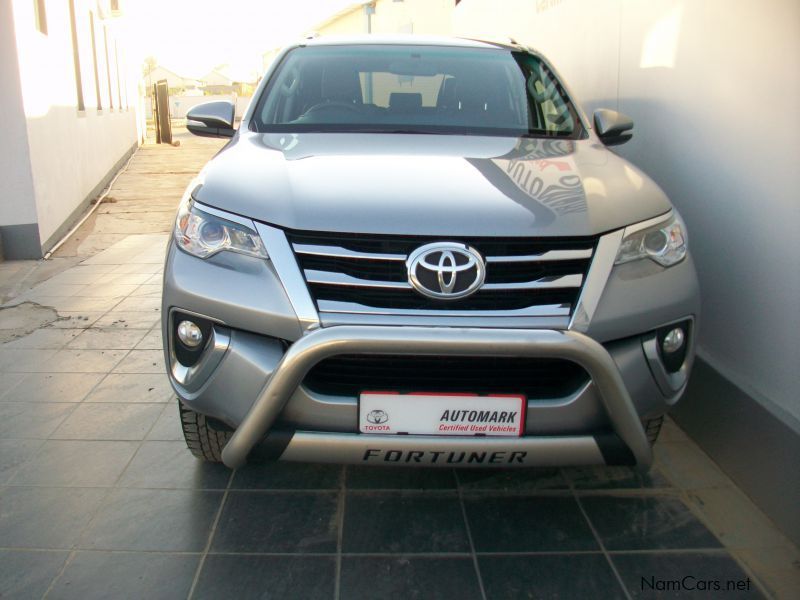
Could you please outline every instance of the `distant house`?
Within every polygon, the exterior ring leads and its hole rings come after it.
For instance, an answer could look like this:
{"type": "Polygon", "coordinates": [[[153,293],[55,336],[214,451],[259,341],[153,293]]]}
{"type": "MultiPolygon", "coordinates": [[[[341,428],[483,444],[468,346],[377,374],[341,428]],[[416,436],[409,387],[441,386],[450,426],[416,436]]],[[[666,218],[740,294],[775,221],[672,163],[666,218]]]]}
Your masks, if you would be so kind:
{"type": "Polygon", "coordinates": [[[39,258],[56,244],[72,226],[119,168],[136,148],[144,133],[138,118],[138,96],[135,81],[125,63],[125,46],[108,20],[120,15],[119,4],[96,0],[50,1],[12,0],[0,2],[0,111],[2,115],[2,134],[0,141],[0,241],[5,259],[39,258]]]}
{"type": "Polygon", "coordinates": [[[161,80],[167,80],[169,89],[171,93],[182,93],[188,90],[194,90],[202,87],[202,82],[195,79],[184,77],[163,66],[159,65],[144,75],[144,80],[148,87],[161,80]]]}
{"type": "Polygon", "coordinates": [[[216,69],[211,71],[202,78],[204,92],[208,95],[229,94],[237,94],[241,93],[241,83],[235,81],[230,77],[216,69]]]}

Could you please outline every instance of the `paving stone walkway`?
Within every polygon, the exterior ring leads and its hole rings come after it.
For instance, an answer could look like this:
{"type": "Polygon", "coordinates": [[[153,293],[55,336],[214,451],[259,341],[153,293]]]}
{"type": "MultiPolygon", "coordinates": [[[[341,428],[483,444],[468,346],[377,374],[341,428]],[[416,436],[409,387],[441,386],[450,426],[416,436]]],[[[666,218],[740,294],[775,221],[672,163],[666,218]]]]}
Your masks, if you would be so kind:
{"type": "Polygon", "coordinates": [[[100,212],[109,228],[135,214],[163,190],[170,196],[159,204],[156,233],[130,225],[133,231],[89,233],[82,243],[107,248],[19,294],[0,312],[0,597],[5,598],[517,598],[522,597],[605,598],[659,597],[677,584],[723,586],[696,597],[795,598],[800,585],[800,554],[673,422],[668,422],[656,450],[656,467],[646,476],[626,468],[501,471],[390,469],[281,463],[252,464],[236,472],[194,460],[182,442],[176,403],[165,374],[159,326],[162,260],[171,220],[183,185],[200,165],[188,160],[174,173],[182,148],[165,149],[138,177],[121,177],[111,196],[130,204],[123,213],[100,212]]]}

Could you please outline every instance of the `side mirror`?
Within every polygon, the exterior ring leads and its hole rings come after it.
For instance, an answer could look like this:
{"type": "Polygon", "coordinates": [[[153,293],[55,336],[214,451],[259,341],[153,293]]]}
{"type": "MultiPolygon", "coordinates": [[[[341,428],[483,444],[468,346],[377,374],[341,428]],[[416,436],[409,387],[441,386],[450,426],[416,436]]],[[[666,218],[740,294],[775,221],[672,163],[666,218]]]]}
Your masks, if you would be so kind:
{"type": "Polygon", "coordinates": [[[189,110],[187,114],[187,130],[196,135],[206,137],[232,137],[235,133],[234,125],[235,106],[232,102],[224,101],[218,101],[200,104],[189,110]]]}
{"type": "Polygon", "coordinates": [[[625,115],[613,110],[607,109],[599,109],[594,112],[594,123],[596,132],[603,143],[607,146],[620,145],[630,140],[633,135],[631,131],[634,126],[632,119],[625,115]]]}

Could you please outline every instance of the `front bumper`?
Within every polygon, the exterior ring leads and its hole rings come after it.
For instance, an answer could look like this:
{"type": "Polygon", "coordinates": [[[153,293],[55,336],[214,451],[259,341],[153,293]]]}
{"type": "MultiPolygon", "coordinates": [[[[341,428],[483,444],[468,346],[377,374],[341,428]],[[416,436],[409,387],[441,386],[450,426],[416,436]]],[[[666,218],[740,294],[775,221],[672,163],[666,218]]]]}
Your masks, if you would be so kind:
{"type": "MultiPolygon", "coordinates": [[[[223,451],[223,460],[231,469],[243,466],[251,450],[264,439],[311,368],[321,360],[339,354],[436,354],[483,356],[519,356],[560,358],[578,363],[589,373],[614,432],[629,451],[637,465],[648,467],[652,460],[652,454],[638,415],[615,362],[604,347],[585,335],[571,331],[439,328],[363,326],[337,326],[313,331],[289,347],[223,451]]],[[[283,451],[282,459],[327,462],[360,462],[395,451],[391,458],[413,450],[424,452],[421,457],[416,452],[414,461],[429,464],[448,464],[447,458],[439,463],[439,456],[450,456],[454,449],[469,453],[483,452],[508,465],[601,464],[609,462],[604,456],[604,445],[596,435],[560,436],[528,436],[512,439],[441,438],[433,436],[380,436],[338,432],[319,433],[307,432],[293,435],[283,451]]]]}
{"type": "MultiPolygon", "coordinates": [[[[188,256],[171,245],[166,264],[163,303],[165,349],[173,386],[183,404],[236,430],[222,457],[230,467],[242,465],[256,445],[282,460],[368,464],[422,464],[434,466],[524,466],[598,464],[636,464],[647,468],[652,455],[640,421],[661,415],[682,395],[693,357],[693,334],[686,364],[677,382],[661,376],[658,361],[646,352],[655,330],[674,321],[693,320],[700,308],[695,271],[690,258],[669,269],[632,263],[613,268],[600,282],[595,317],[575,329],[549,323],[472,326],[421,326],[417,323],[343,324],[320,323],[313,312],[296,299],[308,294],[286,241],[279,236],[270,245],[271,259],[266,261],[227,252],[205,261],[188,256]],[[367,435],[358,433],[358,397],[323,396],[302,385],[306,373],[319,361],[340,354],[381,354],[539,357],[569,360],[580,364],[591,376],[589,383],[568,397],[529,401],[524,437],[496,438],[367,435]],[[170,352],[170,315],[172,310],[203,315],[215,322],[215,336],[203,360],[191,369],[178,369],[170,352]]],[[[607,254],[614,260],[616,245],[607,254]]]]}

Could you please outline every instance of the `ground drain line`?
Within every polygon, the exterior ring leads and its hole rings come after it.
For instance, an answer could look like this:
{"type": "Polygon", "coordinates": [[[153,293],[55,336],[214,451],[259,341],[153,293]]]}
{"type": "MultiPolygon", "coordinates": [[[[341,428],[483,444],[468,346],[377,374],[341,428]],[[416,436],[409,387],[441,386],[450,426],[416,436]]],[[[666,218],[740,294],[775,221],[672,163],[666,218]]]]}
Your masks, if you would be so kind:
{"type": "Polygon", "coordinates": [[[79,222],[72,228],[44,255],[43,259],[48,260],[80,227],[95,211],[100,205],[103,199],[108,195],[119,176],[125,172],[138,151],[138,147],[129,158],[125,164],[115,175],[95,202],[91,209],[87,212],[79,222]]]}

